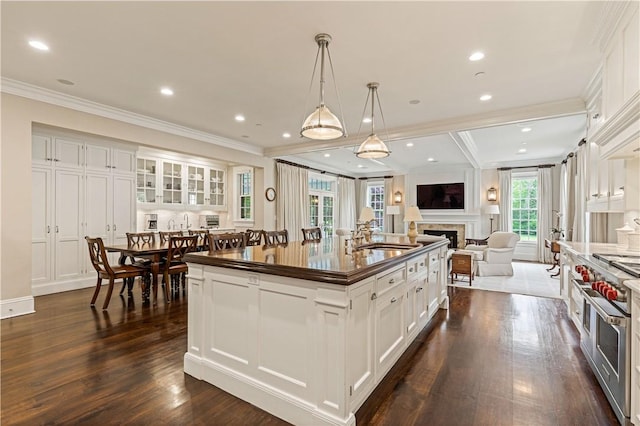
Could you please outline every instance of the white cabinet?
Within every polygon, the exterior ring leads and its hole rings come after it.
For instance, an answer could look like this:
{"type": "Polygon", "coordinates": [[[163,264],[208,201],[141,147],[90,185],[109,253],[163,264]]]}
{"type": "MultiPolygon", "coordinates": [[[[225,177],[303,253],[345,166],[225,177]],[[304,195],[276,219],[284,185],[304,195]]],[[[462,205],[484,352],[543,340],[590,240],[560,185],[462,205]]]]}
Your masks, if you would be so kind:
{"type": "Polygon", "coordinates": [[[82,252],[84,240],[82,231],[83,211],[83,172],[79,170],[66,169],[44,168],[33,166],[32,174],[32,285],[44,284],[54,280],[72,280],[81,277],[84,273],[82,252]]]}
{"type": "Polygon", "coordinates": [[[351,361],[348,376],[349,391],[351,396],[350,405],[353,410],[365,400],[375,385],[374,366],[374,303],[373,299],[375,279],[371,278],[349,287],[350,311],[347,325],[349,338],[347,342],[348,359],[351,361]]]}
{"type": "Polygon", "coordinates": [[[86,152],[86,167],[87,171],[114,171],[125,174],[134,173],[136,172],[135,152],[130,149],[125,149],[120,147],[116,144],[101,144],[87,143],[85,148],[86,152]]]}
{"type": "Polygon", "coordinates": [[[640,426],[640,292],[634,291],[632,295],[631,307],[632,311],[631,317],[634,322],[630,328],[632,334],[631,341],[631,415],[630,417],[633,424],[640,426]]]}
{"type": "Polygon", "coordinates": [[[425,257],[419,257],[421,258],[409,260],[407,264],[406,308],[405,311],[405,327],[408,340],[412,340],[424,326],[428,321],[427,285],[428,281],[427,261],[425,257]]]}
{"type": "Polygon", "coordinates": [[[376,299],[374,324],[375,332],[375,375],[377,381],[381,380],[405,349],[404,313],[405,295],[403,286],[398,286],[394,290],[388,291],[376,299]]]}
{"type": "Polygon", "coordinates": [[[138,202],[149,207],[160,205],[164,208],[174,208],[178,207],[182,209],[186,206],[190,208],[199,208],[203,207],[218,208],[225,206],[225,171],[203,164],[176,159],[147,157],[138,157],[137,162],[136,185],[136,197],[138,202]]]}
{"type": "Polygon", "coordinates": [[[591,212],[620,211],[625,211],[624,203],[626,179],[625,164],[625,159],[606,159],[601,156],[601,147],[595,143],[591,142],[588,149],[588,172],[587,210],[591,212]]]}
{"type": "Polygon", "coordinates": [[[105,141],[105,146],[99,146],[95,141],[90,144],[84,142],[78,137],[69,137],[36,131],[32,138],[32,282],[35,294],[45,294],[61,290],[80,288],[91,268],[84,235],[102,237],[106,243],[126,243],[125,233],[135,229],[135,176],[131,173],[135,158],[135,150],[105,141]],[[110,167],[103,167],[106,161],[110,167]]]}
{"type": "Polygon", "coordinates": [[[32,140],[32,163],[37,165],[52,166],[78,169],[84,167],[84,142],[70,138],[34,134],[32,140]]]}

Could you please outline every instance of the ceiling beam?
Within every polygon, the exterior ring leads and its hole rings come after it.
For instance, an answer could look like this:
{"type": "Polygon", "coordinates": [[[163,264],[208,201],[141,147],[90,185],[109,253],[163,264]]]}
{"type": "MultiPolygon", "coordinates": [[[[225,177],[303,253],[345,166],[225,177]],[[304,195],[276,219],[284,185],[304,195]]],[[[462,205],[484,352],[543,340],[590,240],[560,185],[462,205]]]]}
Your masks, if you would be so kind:
{"type": "Polygon", "coordinates": [[[449,132],[449,136],[451,137],[473,168],[480,169],[481,165],[477,158],[478,150],[477,146],[474,141],[472,136],[469,132],[465,131],[459,132],[449,132]]]}
{"type": "MultiPolygon", "coordinates": [[[[384,142],[409,139],[439,134],[469,130],[543,119],[573,115],[586,112],[585,102],[580,98],[575,98],[566,100],[509,109],[443,120],[435,121],[411,128],[396,129],[389,132],[389,139],[384,142]]],[[[269,148],[265,148],[264,155],[270,157],[276,157],[344,147],[351,147],[363,142],[353,137],[327,141],[310,141],[306,139],[296,143],[269,148]]]]}

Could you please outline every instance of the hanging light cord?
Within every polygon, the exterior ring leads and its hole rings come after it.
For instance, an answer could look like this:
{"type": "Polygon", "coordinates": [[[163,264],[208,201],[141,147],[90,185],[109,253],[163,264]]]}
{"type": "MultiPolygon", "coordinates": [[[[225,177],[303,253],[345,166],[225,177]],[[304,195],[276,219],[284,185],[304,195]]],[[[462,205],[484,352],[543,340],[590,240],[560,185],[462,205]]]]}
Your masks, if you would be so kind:
{"type": "Polygon", "coordinates": [[[327,47],[327,54],[329,61],[329,63],[331,70],[333,80],[334,88],[338,102],[338,106],[340,110],[340,114],[343,130],[343,137],[347,138],[347,134],[346,123],[344,117],[343,110],[339,93],[337,87],[333,65],[329,49],[327,47]]]}
{"type": "MultiPolygon", "coordinates": [[[[363,111],[361,116],[364,118],[365,116],[366,110],[368,106],[369,100],[369,98],[371,94],[371,89],[369,89],[366,100],[364,104],[363,111]]],[[[357,134],[356,137],[359,138],[360,136],[361,129],[363,120],[360,120],[360,121],[357,134]]],[[[357,148],[357,144],[355,147],[354,145],[354,153],[357,148]]]]}
{"type": "MultiPolygon", "coordinates": [[[[375,92],[375,96],[377,99],[381,117],[383,125],[387,138],[387,142],[388,142],[392,139],[390,139],[385,120],[383,111],[381,105],[378,93],[376,87],[375,92]]],[[[373,122],[373,112],[372,114],[372,124],[373,122]]]]}
{"type": "MultiPolygon", "coordinates": [[[[309,100],[311,96],[312,88],[317,68],[319,53],[320,55],[320,46],[318,46],[316,57],[312,74],[309,86],[308,92],[305,103],[305,107],[303,111],[302,112],[302,116],[300,121],[304,123],[306,116],[307,113],[309,100]]],[[[304,136],[300,135],[301,139],[304,136]]]]}

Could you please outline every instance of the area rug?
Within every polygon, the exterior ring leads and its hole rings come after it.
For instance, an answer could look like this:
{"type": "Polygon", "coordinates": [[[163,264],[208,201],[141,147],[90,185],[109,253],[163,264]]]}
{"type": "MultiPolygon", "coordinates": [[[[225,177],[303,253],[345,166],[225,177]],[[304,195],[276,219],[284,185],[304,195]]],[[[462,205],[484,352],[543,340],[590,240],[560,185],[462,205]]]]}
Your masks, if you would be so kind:
{"type": "Polygon", "coordinates": [[[469,287],[468,277],[459,275],[457,280],[452,284],[450,276],[447,277],[448,284],[452,286],[459,287],[527,295],[550,298],[561,298],[560,293],[560,288],[559,277],[550,278],[551,273],[557,272],[557,268],[551,272],[545,271],[551,265],[529,262],[513,262],[514,272],[513,276],[506,277],[502,276],[474,277],[471,287],[469,287]]]}

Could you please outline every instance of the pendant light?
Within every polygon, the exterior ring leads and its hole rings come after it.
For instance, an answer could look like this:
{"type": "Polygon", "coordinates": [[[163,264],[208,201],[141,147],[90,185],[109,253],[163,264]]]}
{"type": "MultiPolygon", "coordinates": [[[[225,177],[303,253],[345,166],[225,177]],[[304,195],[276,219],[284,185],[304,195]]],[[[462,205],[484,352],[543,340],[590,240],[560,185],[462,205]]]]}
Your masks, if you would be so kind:
{"type": "MultiPolygon", "coordinates": [[[[330,140],[345,136],[345,131],[340,121],[329,109],[325,104],[324,95],[324,84],[325,52],[328,56],[332,76],[335,88],[335,77],[333,71],[333,67],[328,47],[329,43],[332,39],[329,34],[322,33],[315,35],[315,40],[318,45],[318,51],[312,77],[312,84],[318,61],[318,57],[320,57],[320,83],[319,104],[315,111],[307,117],[302,126],[300,134],[307,138],[317,140],[330,140]]],[[[340,108],[340,113],[342,116],[342,110],[338,97],[338,101],[340,108]]]]}
{"type": "Polygon", "coordinates": [[[369,91],[365,105],[365,110],[370,97],[371,99],[371,132],[368,138],[361,144],[356,152],[356,156],[360,158],[372,159],[383,158],[388,156],[390,152],[384,142],[375,134],[374,127],[375,123],[374,116],[374,97],[378,102],[378,107],[384,124],[384,119],[377,90],[380,84],[376,82],[372,82],[367,84],[369,91]]]}

